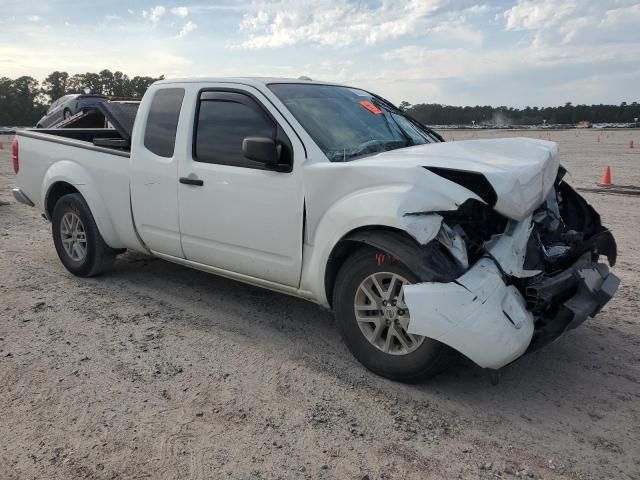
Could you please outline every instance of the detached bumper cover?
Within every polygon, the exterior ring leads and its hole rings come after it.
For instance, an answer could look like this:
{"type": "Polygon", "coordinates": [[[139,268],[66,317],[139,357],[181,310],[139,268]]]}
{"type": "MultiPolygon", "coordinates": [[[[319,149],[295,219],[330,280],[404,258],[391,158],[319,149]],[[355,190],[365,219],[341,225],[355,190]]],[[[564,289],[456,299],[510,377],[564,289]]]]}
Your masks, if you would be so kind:
{"type": "Polygon", "coordinates": [[[569,329],[576,328],[590,316],[594,316],[613,297],[620,283],[619,279],[609,272],[606,265],[590,261],[588,253],[571,268],[557,275],[531,285],[527,290],[527,296],[534,296],[546,305],[546,311],[540,316],[534,316],[530,309],[532,297],[528,303],[514,285],[506,285],[501,272],[492,259],[483,258],[460,278],[450,283],[421,283],[404,287],[405,300],[412,316],[407,332],[433,338],[459,351],[483,368],[498,369],[510,363],[528,351],[534,350],[553,341],[569,329]]]}
{"type": "Polygon", "coordinates": [[[526,302],[518,290],[513,286],[507,286],[504,282],[500,271],[493,260],[485,258],[479,261],[454,283],[420,283],[404,287],[405,301],[411,313],[408,332],[433,338],[457,350],[482,367],[497,369],[509,363],[524,354],[530,344],[534,330],[534,316],[526,309],[526,302]]]}

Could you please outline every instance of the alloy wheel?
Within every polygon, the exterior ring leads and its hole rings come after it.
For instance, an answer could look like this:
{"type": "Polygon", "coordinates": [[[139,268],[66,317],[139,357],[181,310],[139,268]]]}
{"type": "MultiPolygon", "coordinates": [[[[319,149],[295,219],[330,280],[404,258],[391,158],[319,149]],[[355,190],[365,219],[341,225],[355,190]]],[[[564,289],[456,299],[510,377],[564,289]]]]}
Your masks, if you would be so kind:
{"type": "Polygon", "coordinates": [[[70,258],[75,261],[81,261],[85,258],[87,249],[87,240],[85,228],[79,216],[75,213],[71,212],[66,212],[62,218],[60,228],[62,244],[65,251],[70,258]]]}
{"type": "Polygon", "coordinates": [[[415,351],[423,342],[425,337],[407,333],[410,317],[409,311],[404,300],[404,292],[403,287],[411,283],[400,275],[389,272],[378,272],[369,276],[362,281],[356,291],[354,302],[354,309],[356,320],[362,333],[369,342],[377,348],[385,353],[393,355],[406,355],[415,351]]]}

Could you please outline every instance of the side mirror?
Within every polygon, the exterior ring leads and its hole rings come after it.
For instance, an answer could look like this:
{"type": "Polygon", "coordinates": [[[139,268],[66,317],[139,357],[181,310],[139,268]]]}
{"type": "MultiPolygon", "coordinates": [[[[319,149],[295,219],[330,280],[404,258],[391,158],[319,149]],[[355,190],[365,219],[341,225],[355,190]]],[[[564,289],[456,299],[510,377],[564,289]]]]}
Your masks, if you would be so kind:
{"type": "Polygon", "coordinates": [[[278,153],[275,141],[271,138],[265,137],[244,137],[242,144],[242,152],[245,157],[251,160],[270,166],[275,167],[278,163],[278,153]]]}

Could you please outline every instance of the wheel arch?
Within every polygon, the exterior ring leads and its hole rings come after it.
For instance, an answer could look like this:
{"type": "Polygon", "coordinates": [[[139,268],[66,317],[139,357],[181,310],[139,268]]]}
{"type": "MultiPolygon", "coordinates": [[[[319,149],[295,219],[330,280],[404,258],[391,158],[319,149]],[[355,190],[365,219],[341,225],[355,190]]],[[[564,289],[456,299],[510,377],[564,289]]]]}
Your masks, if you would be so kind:
{"type": "Polygon", "coordinates": [[[68,182],[62,181],[57,181],[50,186],[46,194],[44,203],[45,213],[48,219],[51,219],[53,215],[53,210],[57,202],[65,195],[75,193],[82,195],[78,189],[68,182]]]}
{"type": "Polygon", "coordinates": [[[77,193],[81,195],[87,204],[93,216],[99,231],[107,245],[113,248],[120,248],[124,246],[112,222],[103,200],[96,188],[90,174],[81,166],[74,162],[68,161],[60,161],[51,166],[45,175],[42,195],[43,205],[47,218],[51,220],[54,207],[57,201],[66,194],[77,193]]]}
{"type": "MultiPolygon", "coordinates": [[[[324,289],[329,306],[333,309],[333,291],[337,276],[346,259],[356,251],[367,246],[382,251],[386,255],[401,262],[421,279],[425,281],[433,280],[438,278],[438,273],[435,269],[452,268],[450,255],[442,249],[438,242],[432,242],[422,245],[406,231],[397,228],[381,226],[365,226],[352,230],[341,238],[334,246],[327,260],[324,276],[324,289]]],[[[386,257],[375,257],[371,260],[381,263],[390,260],[386,257]]]]}

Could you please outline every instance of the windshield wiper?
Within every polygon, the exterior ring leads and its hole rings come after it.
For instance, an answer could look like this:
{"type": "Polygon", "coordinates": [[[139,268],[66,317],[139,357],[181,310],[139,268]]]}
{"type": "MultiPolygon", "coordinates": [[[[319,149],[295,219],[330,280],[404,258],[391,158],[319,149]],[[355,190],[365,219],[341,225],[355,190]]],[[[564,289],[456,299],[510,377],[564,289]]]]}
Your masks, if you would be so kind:
{"type": "Polygon", "coordinates": [[[384,151],[389,151],[401,148],[403,148],[410,145],[409,141],[401,140],[396,140],[394,141],[389,141],[384,143],[383,145],[384,151]]]}
{"type": "Polygon", "coordinates": [[[404,140],[383,141],[377,140],[370,140],[353,148],[347,149],[339,149],[326,153],[332,162],[342,162],[351,160],[360,157],[393,150],[407,146],[404,140]]]}

